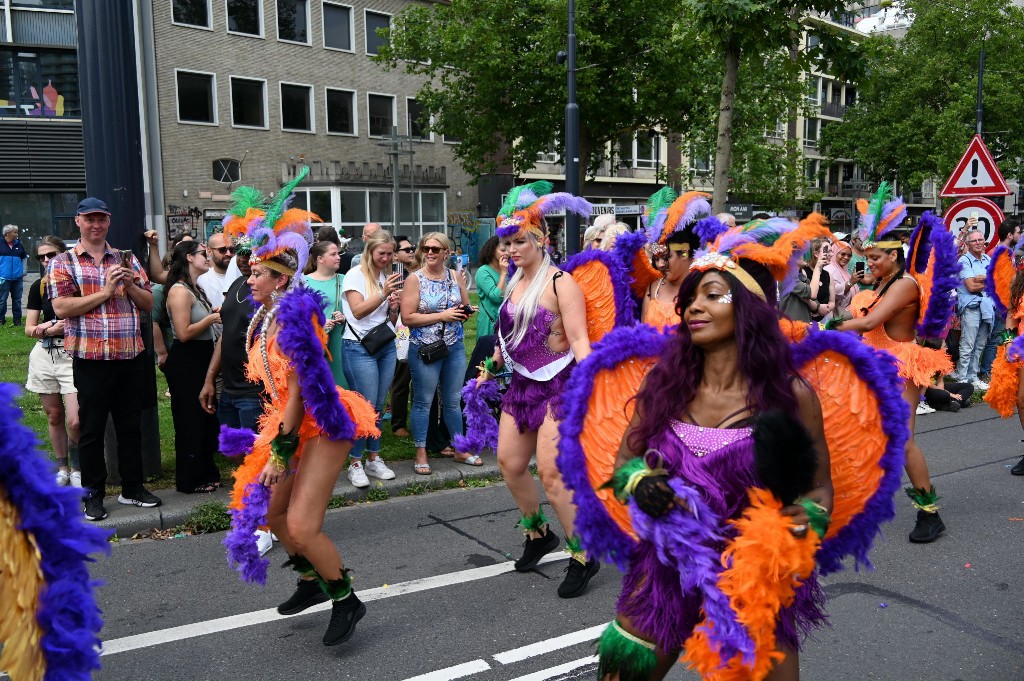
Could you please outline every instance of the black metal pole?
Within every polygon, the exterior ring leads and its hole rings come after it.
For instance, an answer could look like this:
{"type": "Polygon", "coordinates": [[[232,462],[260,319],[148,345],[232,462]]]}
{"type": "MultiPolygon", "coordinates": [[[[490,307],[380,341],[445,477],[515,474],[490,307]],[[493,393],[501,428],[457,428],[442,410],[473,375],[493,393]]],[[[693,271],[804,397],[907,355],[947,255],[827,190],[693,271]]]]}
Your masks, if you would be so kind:
{"type": "MultiPolygon", "coordinates": [[[[566,149],[565,179],[567,192],[576,195],[580,195],[579,166],[579,112],[576,97],[576,46],[575,23],[575,0],[568,0],[568,8],[567,83],[568,99],[565,113],[566,149]]],[[[572,255],[580,250],[580,223],[578,214],[567,212],[565,225],[566,235],[566,255],[572,255]]]]}
{"type": "Polygon", "coordinates": [[[980,135],[982,133],[983,117],[983,79],[985,59],[985,54],[984,45],[982,42],[979,57],[977,87],[976,112],[976,133],[980,135]]]}

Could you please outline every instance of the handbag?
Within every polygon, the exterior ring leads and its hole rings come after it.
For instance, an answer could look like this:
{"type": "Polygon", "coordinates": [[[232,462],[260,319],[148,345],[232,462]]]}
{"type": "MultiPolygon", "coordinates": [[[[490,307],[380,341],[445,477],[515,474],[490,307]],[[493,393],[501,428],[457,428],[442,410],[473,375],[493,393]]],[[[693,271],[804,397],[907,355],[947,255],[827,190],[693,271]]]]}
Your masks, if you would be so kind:
{"type": "MultiPolygon", "coordinates": [[[[425,364],[430,364],[443,359],[449,355],[449,350],[444,338],[446,323],[442,323],[441,331],[439,340],[424,345],[420,345],[417,351],[420,358],[425,364]]],[[[446,280],[450,292],[450,275],[446,275],[446,280]]],[[[445,307],[441,311],[448,309],[448,297],[446,296],[445,307]]]]}
{"type": "Polygon", "coordinates": [[[370,355],[374,355],[387,345],[395,340],[396,335],[387,320],[368,330],[361,338],[356,332],[350,323],[346,322],[353,334],[370,355]]]}

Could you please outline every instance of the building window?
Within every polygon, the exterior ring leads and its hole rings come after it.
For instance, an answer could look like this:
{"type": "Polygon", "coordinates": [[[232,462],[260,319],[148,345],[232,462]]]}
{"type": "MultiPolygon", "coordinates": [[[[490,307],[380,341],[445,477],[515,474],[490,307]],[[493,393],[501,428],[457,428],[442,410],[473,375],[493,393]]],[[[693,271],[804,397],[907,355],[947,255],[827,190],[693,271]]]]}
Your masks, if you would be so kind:
{"type": "Polygon", "coordinates": [[[462,141],[460,137],[446,133],[442,137],[444,143],[454,144],[458,144],[462,141]]]}
{"type": "Polygon", "coordinates": [[[22,7],[36,9],[59,10],[74,10],[74,0],[11,0],[11,7],[22,7]]]}
{"type": "Polygon", "coordinates": [[[407,128],[409,136],[420,139],[433,141],[432,133],[429,128],[430,119],[426,114],[424,107],[415,98],[407,98],[407,128]]]}
{"type": "Polygon", "coordinates": [[[282,83],[280,87],[281,91],[281,113],[282,129],[292,131],[313,132],[312,101],[312,87],[307,85],[291,84],[282,83]]]}
{"type": "Polygon", "coordinates": [[[368,94],[368,132],[370,136],[391,136],[395,120],[395,96],[368,94]]]}
{"type": "Polygon", "coordinates": [[[557,163],[559,159],[559,155],[555,143],[551,141],[544,150],[538,152],[537,157],[537,162],[550,163],[557,163]]]}
{"type": "Polygon", "coordinates": [[[229,184],[240,182],[240,162],[235,159],[215,159],[212,164],[212,176],[214,181],[229,184]]]}
{"type": "Polygon", "coordinates": [[[656,168],[659,164],[661,139],[659,135],[650,133],[646,131],[641,131],[637,133],[636,140],[635,167],[640,168],[656,168]]]}
{"type": "Polygon", "coordinates": [[[52,117],[77,118],[81,116],[78,80],[77,59],[74,51],[33,51],[0,49],[0,117],[52,117]]]}
{"type": "Polygon", "coordinates": [[[357,134],[355,118],[355,92],[351,91],[327,88],[326,95],[327,132],[333,134],[353,135],[357,134]]]}
{"type": "Polygon", "coordinates": [[[231,90],[232,124],[237,127],[267,128],[265,81],[261,80],[231,77],[230,82],[231,90]]]}
{"type": "Polygon", "coordinates": [[[309,23],[308,0],[276,0],[277,14],[278,39],[283,41],[309,44],[309,23]]]}
{"type": "Polygon", "coordinates": [[[172,0],[172,17],[173,23],[188,26],[204,28],[210,29],[210,0],[172,0]]]}
{"type": "Polygon", "coordinates": [[[816,118],[804,118],[804,134],[803,145],[806,147],[817,147],[820,127],[820,120],[816,118]]]}
{"type": "Polygon", "coordinates": [[[324,0],[323,5],[323,22],[324,44],[325,48],[347,51],[353,51],[352,10],[350,6],[342,5],[324,0]]]}
{"type": "Polygon", "coordinates": [[[805,162],[805,180],[807,188],[817,189],[820,188],[820,177],[819,175],[820,161],[816,159],[807,159],[805,162]]]}
{"type": "Polygon", "coordinates": [[[176,70],[178,121],[184,123],[206,124],[217,125],[215,74],[176,70]]]}
{"type": "Polygon", "coordinates": [[[262,0],[226,0],[228,27],[228,32],[259,37],[263,36],[262,0]]]}
{"type": "Polygon", "coordinates": [[[391,23],[391,16],[387,14],[367,10],[365,13],[365,29],[366,35],[365,46],[366,54],[371,55],[377,55],[380,47],[387,44],[387,38],[379,36],[377,32],[378,29],[390,29],[391,23]]]}

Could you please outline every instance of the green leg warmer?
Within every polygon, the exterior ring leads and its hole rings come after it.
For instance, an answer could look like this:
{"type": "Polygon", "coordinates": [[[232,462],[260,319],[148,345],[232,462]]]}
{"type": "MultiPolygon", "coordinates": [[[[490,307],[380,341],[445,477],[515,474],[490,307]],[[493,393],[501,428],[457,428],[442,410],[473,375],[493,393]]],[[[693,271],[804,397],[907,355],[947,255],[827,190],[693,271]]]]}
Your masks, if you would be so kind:
{"type": "Polygon", "coordinates": [[[627,632],[619,625],[617,621],[613,621],[605,630],[598,643],[599,663],[597,678],[602,679],[607,675],[618,675],[619,681],[648,681],[657,664],[657,659],[654,645],[627,632]]]}
{"type": "Polygon", "coordinates": [[[518,524],[527,534],[533,532],[542,533],[544,529],[548,524],[548,520],[541,508],[536,513],[529,515],[523,515],[518,524]]]}
{"type": "Polygon", "coordinates": [[[905,488],[905,492],[912,501],[913,506],[928,513],[936,513],[938,510],[937,502],[939,498],[933,485],[929,489],[909,487],[905,488]]]}
{"type": "Polygon", "coordinates": [[[302,577],[316,577],[316,570],[310,561],[300,554],[297,554],[293,556],[289,556],[288,560],[283,563],[281,567],[290,567],[302,577]]]}
{"type": "Polygon", "coordinates": [[[566,537],[566,546],[565,551],[570,554],[570,557],[585,565],[587,562],[587,557],[586,552],[582,549],[580,540],[577,535],[566,537]]]}
{"type": "Polygon", "coordinates": [[[352,592],[351,584],[352,580],[349,569],[342,569],[342,578],[331,580],[325,580],[318,575],[318,580],[321,590],[326,594],[334,601],[339,601],[348,597],[352,592]]]}

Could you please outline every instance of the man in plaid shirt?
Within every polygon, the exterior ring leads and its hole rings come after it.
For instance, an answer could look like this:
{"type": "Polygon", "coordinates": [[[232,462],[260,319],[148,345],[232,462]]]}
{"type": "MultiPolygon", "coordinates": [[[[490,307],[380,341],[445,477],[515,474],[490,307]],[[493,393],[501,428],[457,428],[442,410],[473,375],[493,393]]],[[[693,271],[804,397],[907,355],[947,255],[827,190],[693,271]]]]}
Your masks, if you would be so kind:
{"type": "Polygon", "coordinates": [[[88,520],[101,520],[107,516],[103,503],[107,474],[104,458],[104,434],[108,416],[112,417],[118,443],[118,465],[122,483],[121,504],[148,507],[160,506],[161,500],[144,488],[141,449],[141,401],[135,393],[137,386],[143,385],[146,362],[140,331],[140,311],[152,310],[153,299],[148,278],[134,255],[126,259],[105,241],[110,225],[110,211],[103,201],[90,197],[79,203],[75,219],[80,231],[79,244],[52,260],[49,266],[49,292],[56,315],[65,320],[65,349],[73,358],[74,380],[79,393],[80,415],[80,454],[83,486],[89,490],[85,500],[85,515],[88,520]]]}

